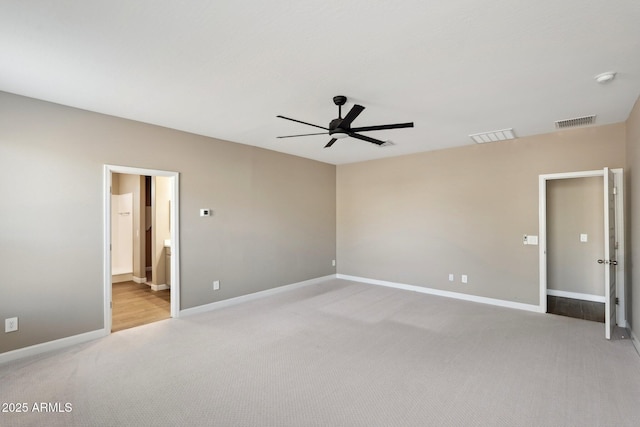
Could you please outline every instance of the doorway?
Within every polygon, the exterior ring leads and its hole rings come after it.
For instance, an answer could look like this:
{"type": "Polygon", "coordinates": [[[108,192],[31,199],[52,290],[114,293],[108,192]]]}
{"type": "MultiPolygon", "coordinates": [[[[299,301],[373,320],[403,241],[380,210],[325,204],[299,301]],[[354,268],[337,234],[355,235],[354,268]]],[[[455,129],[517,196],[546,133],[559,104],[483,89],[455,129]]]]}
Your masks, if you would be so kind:
{"type": "Polygon", "coordinates": [[[179,174],[175,172],[106,165],[104,169],[104,243],[104,312],[105,330],[112,332],[170,317],[178,317],[179,307],[179,202],[179,174]],[[132,205],[126,204],[132,198],[132,205]]]}
{"type": "Polygon", "coordinates": [[[547,306],[548,298],[560,298],[560,304],[568,303],[563,298],[570,297],[574,307],[591,306],[599,302],[604,303],[605,338],[610,339],[616,325],[626,328],[626,316],[624,308],[624,260],[623,173],[621,169],[612,170],[605,168],[601,170],[543,175],[539,178],[540,287],[540,312],[547,312],[555,308],[547,306]],[[597,245],[589,244],[594,238],[597,245]],[[586,301],[581,303],[574,300],[586,301]],[[557,253],[564,249],[564,253],[557,253]]]}
{"type": "Polygon", "coordinates": [[[583,177],[568,179],[547,180],[547,313],[605,323],[605,293],[602,272],[603,267],[594,261],[601,258],[604,245],[603,177],[583,177]]]}

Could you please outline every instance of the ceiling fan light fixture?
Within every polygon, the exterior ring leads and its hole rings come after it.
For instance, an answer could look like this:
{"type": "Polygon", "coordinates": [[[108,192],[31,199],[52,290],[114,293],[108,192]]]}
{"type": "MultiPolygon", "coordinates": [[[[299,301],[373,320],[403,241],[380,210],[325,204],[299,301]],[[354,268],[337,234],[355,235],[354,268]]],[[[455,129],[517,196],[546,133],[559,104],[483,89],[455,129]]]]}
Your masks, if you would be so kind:
{"type": "Polygon", "coordinates": [[[330,134],[331,137],[337,139],[341,139],[345,138],[349,136],[347,133],[341,131],[337,131],[335,132],[330,134]]]}

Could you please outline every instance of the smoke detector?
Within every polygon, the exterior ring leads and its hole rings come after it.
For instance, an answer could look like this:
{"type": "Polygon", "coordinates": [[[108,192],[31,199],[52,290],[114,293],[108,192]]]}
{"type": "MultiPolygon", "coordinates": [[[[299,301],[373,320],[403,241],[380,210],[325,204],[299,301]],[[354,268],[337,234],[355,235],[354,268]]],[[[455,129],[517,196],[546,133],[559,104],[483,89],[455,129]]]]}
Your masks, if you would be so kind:
{"type": "Polygon", "coordinates": [[[594,78],[597,82],[601,84],[605,84],[611,81],[615,78],[616,74],[616,72],[610,71],[608,72],[602,73],[595,76],[594,78]]]}

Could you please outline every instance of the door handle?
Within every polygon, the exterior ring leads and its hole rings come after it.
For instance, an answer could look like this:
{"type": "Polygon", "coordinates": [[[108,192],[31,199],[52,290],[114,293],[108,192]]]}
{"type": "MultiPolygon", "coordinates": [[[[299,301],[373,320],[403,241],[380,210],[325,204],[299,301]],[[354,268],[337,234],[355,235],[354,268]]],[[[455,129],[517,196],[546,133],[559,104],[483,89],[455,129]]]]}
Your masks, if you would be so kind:
{"type": "Polygon", "coordinates": [[[604,264],[605,262],[606,261],[602,259],[599,259],[596,261],[600,264],[604,264]]]}
{"type": "Polygon", "coordinates": [[[611,260],[610,259],[609,264],[614,265],[618,265],[618,261],[616,260],[611,260]]]}

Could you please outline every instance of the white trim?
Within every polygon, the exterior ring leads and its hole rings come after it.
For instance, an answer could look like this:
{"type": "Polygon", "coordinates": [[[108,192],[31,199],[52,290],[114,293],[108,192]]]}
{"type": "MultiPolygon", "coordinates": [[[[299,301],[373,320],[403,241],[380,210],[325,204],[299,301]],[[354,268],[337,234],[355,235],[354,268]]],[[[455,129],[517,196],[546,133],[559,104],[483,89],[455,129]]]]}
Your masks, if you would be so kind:
{"type": "MultiPolygon", "coordinates": [[[[546,174],[540,175],[540,178],[544,178],[546,180],[567,179],[576,178],[592,177],[603,176],[605,170],[601,169],[596,170],[572,172],[562,173],[546,174]]],[[[616,169],[614,171],[619,171],[622,169],[616,169]]]]}
{"type": "Polygon", "coordinates": [[[147,283],[151,288],[153,291],[157,291],[170,289],[170,286],[163,284],[158,285],[150,283],[147,283]]]}
{"type": "Polygon", "coordinates": [[[147,279],[146,277],[141,277],[133,276],[132,280],[136,283],[141,284],[142,284],[146,283],[147,279]]]}
{"type": "MultiPolygon", "coordinates": [[[[604,177],[604,169],[599,170],[549,174],[539,175],[539,280],[540,306],[543,312],[547,312],[547,265],[546,248],[547,244],[546,197],[546,182],[549,180],[594,177],[604,177]]],[[[625,305],[625,265],[624,260],[625,256],[624,203],[624,181],[623,168],[610,169],[614,174],[615,185],[617,189],[616,199],[616,238],[619,244],[617,255],[618,265],[616,269],[617,296],[619,300],[617,307],[617,322],[620,327],[627,324],[625,305]]]]}
{"type": "Polygon", "coordinates": [[[586,301],[605,303],[605,298],[604,296],[588,294],[572,292],[552,289],[547,289],[547,295],[574,299],[586,301]]]}
{"type": "Polygon", "coordinates": [[[616,270],[616,276],[617,296],[619,303],[616,308],[617,320],[618,325],[623,327],[627,324],[625,290],[625,241],[624,204],[624,173],[622,168],[611,169],[614,173],[614,181],[617,192],[615,196],[616,200],[616,237],[618,241],[618,245],[616,257],[618,264],[616,270]]]}
{"type": "Polygon", "coordinates": [[[171,178],[171,204],[170,221],[172,249],[171,266],[171,293],[170,297],[171,311],[171,317],[179,317],[180,311],[180,257],[179,214],[180,210],[179,187],[179,176],[178,172],[104,164],[103,190],[104,210],[103,214],[104,244],[103,264],[104,286],[104,329],[110,332],[112,319],[110,305],[112,298],[111,275],[111,254],[109,249],[111,242],[111,226],[110,222],[111,210],[111,199],[112,173],[118,173],[145,176],[159,176],[171,178]]]}
{"type": "Polygon", "coordinates": [[[188,316],[212,311],[218,309],[257,299],[302,287],[317,284],[331,279],[335,279],[337,275],[333,274],[325,276],[291,284],[277,287],[265,290],[228,299],[181,310],[180,315],[183,316],[188,316]]]}
{"type": "Polygon", "coordinates": [[[71,336],[30,346],[6,352],[0,354],[0,364],[19,359],[59,349],[93,340],[104,337],[110,333],[107,329],[102,329],[71,336]]]}
{"type": "Polygon", "coordinates": [[[111,242],[111,198],[112,176],[112,169],[106,164],[103,170],[103,180],[104,184],[103,193],[104,208],[103,215],[103,288],[103,328],[109,335],[111,328],[112,322],[111,303],[112,299],[111,252],[110,248],[111,242]]]}
{"type": "Polygon", "coordinates": [[[538,232],[539,238],[538,244],[539,256],[539,305],[541,312],[547,313],[547,266],[546,249],[547,241],[546,232],[547,228],[546,219],[547,204],[546,189],[546,183],[547,179],[554,179],[546,175],[539,175],[539,228],[538,232]]]}
{"type": "Polygon", "coordinates": [[[538,306],[529,304],[521,303],[466,294],[412,285],[353,276],[341,274],[337,274],[335,278],[346,280],[407,290],[421,293],[434,295],[485,304],[534,312],[543,313],[538,306]]]}
{"type": "Polygon", "coordinates": [[[122,274],[112,275],[111,280],[112,284],[116,283],[120,283],[129,281],[133,281],[133,277],[134,277],[132,273],[126,273],[122,274]]]}

